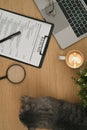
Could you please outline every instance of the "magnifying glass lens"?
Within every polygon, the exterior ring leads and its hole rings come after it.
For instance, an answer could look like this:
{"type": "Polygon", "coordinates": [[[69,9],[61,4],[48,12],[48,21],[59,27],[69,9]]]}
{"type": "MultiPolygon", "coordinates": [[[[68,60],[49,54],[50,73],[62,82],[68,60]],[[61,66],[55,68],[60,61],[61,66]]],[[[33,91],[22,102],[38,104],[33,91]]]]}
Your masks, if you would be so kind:
{"type": "Polygon", "coordinates": [[[14,65],[10,66],[7,72],[7,76],[8,80],[14,83],[19,83],[23,81],[25,77],[25,71],[23,67],[19,65],[14,65]]]}

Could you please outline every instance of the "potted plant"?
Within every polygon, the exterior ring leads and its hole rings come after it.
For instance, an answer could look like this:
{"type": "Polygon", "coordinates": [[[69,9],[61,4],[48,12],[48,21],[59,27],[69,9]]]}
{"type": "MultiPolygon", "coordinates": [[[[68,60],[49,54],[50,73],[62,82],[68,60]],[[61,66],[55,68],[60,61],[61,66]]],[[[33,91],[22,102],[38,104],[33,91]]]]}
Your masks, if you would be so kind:
{"type": "Polygon", "coordinates": [[[86,67],[79,69],[79,71],[77,73],[78,77],[77,78],[73,78],[75,82],[78,86],[79,87],[79,91],[78,94],[84,107],[86,107],[87,109],[87,62],[85,66],[86,67]]]}

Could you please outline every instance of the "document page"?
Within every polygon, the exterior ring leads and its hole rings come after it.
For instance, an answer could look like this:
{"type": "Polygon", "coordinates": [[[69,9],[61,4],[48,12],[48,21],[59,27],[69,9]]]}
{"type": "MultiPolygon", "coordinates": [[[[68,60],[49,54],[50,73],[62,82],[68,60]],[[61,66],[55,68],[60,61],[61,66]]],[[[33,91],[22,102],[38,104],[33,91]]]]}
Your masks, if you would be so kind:
{"type": "Polygon", "coordinates": [[[1,43],[0,44],[0,55],[5,56],[9,58],[10,58],[30,64],[38,67],[40,64],[41,58],[44,56],[41,53],[41,51],[43,51],[45,47],[43,49],[43,46],[46,46],[42,44],[47,44],[47,41],[51,32],[52,26],[52,24],[41,21],[28,17],[27,17],[17,14],[4,10],[0,9],[0,40],[6,37],[19,31],[21,32],[21,34],[12,38],[1,43]]]}

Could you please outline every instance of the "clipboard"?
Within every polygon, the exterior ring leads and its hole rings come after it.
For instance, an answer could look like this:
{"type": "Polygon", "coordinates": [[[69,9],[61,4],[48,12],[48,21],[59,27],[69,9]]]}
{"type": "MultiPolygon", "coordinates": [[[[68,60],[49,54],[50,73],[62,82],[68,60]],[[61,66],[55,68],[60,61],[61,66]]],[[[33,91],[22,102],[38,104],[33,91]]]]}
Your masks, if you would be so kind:
{"type": "Polygon", "coordinates": [[[18,31],[22,32],[20,36],[17,36],[2,43],[0,43],[0,56],[14,60],[30,65],[38,68],[42,67],[42,65],[47,49],[49,42],[53,29],[54,25],[51,23],[41,20],[37,19],[27,16],[20,14],[7,10],[0,8],[0,39],[4,39],[3,38],[12,34],[18,31]]]}

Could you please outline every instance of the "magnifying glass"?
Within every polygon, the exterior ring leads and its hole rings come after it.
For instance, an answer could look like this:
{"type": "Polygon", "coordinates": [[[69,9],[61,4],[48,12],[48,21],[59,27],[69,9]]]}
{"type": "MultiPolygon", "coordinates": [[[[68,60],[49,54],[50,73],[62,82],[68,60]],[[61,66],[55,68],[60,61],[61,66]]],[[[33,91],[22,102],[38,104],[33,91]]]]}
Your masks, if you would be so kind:
{"type": "Polygon", "coordinates": [[[7,78],[11,83],[17,84],[22,82],[25,78],[26,74],[25,70],[21,65],[15,64],[13,65],[12,65],[9,67],[8,68],[6,72],[6,75],[2,77],[0,77],[0,80],[7,78]]]}

